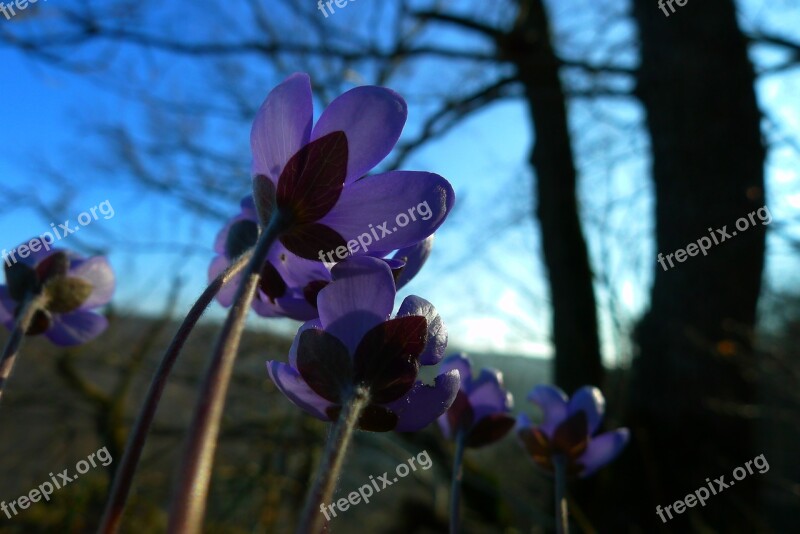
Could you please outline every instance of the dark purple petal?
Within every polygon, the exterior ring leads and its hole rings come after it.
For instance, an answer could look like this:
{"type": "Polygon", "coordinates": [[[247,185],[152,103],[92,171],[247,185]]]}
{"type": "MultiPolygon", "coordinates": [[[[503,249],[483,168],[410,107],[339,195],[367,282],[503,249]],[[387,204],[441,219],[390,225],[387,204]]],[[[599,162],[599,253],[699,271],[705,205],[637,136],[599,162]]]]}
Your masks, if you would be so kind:
{"type": "Polygon", "coordinates": [[[386,157],[395,145],[400,136],[407,117],[407,106],[402,97],[389,89],[373,86],[362,86],[350,90],[333,100],[323,112],[312,133],[313,140],[335,131],[342,131],[346,134],[350,148],[350,153],[347,168],[347,183],[353,182],[367,173],[386,157]]]}
{"type": "Polygon", "coordinates": [[[11,298],[18,302],[22,302],[28,294],[34,294],[40,292],[41,286],[37,273],[34,268],[23,263],[14,263],[10,265],[5,265],[5,274],[7,282],[8,292],[11,298]]]}
{"type": "Polygon", "coordinates": [[[425,346],[427,335],[427,323],[423,317],[414,316],[396,318],[379,324],[365,334],[354,355],[355,383],[367,386],[374,402],[380,404],[391,402],[405,394],[411,389],[417,377],[419,366],[418,358],[425,346]]]}
{"type": "Polygon", "coordinates": [[[309,141],[313,117],[312,93],[308,75],[301,73],[292,75],[271,91],[257,113],[251,132],[251,146],[253,157],[252,175],[265,175],[276,182],[288,160],[309,141]]]}
{"type": "Polygon", "coordinates": [[[82,305],[83,308],[93,308],[105,305],[110,302],[115,289],[115,276],[106,258],[101,256],[96,256],[83,261],[73,261],[69,270],[70,276],[78,277],[89,282],[92,286],[92,291],[90,296],[82,305]]]}
{"type": "Polygon", "coordinates": [[[431,235],[422,241],[409,247],[398,250],[391,259],[404,261],[405,263],[396,279],[396,283],[398,290],[415,277],[427,260],[431,253],[434,237],[435,236],[431,235]]]}
{"type": "Polygon", "coordinates": [[[232,225],[238,221],[246,220],[258,223],[258,218],[252,195],[247,195],[240,200],[240,213],[229,220],[216,236],[214,244],[214,251],[218,254],[222,255],[226,253],[226,244],[228,240],[228,234],[232,225]]]}
{"type": "MultiPolygon", "coordinates": [[[[470,404],[467,396],[464,392],[462,383],[462,389],[459,390],[447,412],[439,418],[440,427],[446,438],[451,439],[461,430],[469,428],[474,423],[474,413],[470,404]]],[[[456,369],[450,372],[458,372],[456,369]]]]}
{"type": "Polygon", "coordinates": [[[499,440],[505,436],[515,425],[515,419],[507,414],[499,413],[495,413],[482,418],[474,425],[467,438],[466,445],[473,448],[483,447],[499,440]]]}
{"type": "Polygon", "coordinates": [[[473,381],[471,390],[468,395],[470,403],[475,413],[475,417],[476,421],[490,414],[499,412],[503,413],[510,412],[512,405],[512,399],[510,394],[504,389],[502,381],[502,373],[493,369],[482,369],[477,379],[473,381]]]}
{"type": "Polygon", "coordinates": [[[259,232],[258,223],[245,219],[241,219],[232,223],[226,227],[226,240],[223,247],[224,255],[228,258],[232,259],[237,258],[255,245],[258,239],[259,232]]]}
{"type": "Polygon", "coordinates": [[[329,281],[325,280],[313,280],[306,285],[303,289],[303,295],[307,302],[316,308],[317,298],[320,291],[330,283],[329,281]]]}
{"type": "Polygon", "coordinates": [[[551,441],[553,449],[563,454],[570,459],[576,459],[585,451],[589,441],[587,418],[585,412],[579,411],[569,416],[560,424],[556,428],[551,438],[551,441]]]}
{"type": "Polygon", "coordinates": [[[342,401],[342,396],[353,387],[353,362],[347,348],[335,337],[322,330],[306,329],[299,335],[300,339],[297,348],[297,368],[303,378],[310,388],[319,395],[327,400],[338,403],[342,401]]]}
{"type": "Polygon", "coordinates": [[[442,362],[441,371],[446,372],[453,369],[457,370],[460,374],[462,391],[468,394],[471,390],[472,384],[472,374],[470,361],[463,353],[457,353],[447,358],[442,362]]]}
{"type": "Polygon", "coordinates": [[[293,368],[297,369],[297,350],[301,336],[304,331],[311,329],[321,330],[322,328],[319,319],[313,319],[304,323],[299,329],[293,340],[293,342],[290,348],[288,357],[289,363],[293,368]]]}
{"type": "MultiPolygon", "coordinates": [[[[370,404],[363,411],[358,422],[358,428],[362,430],[376,432],[386,432],[394,429],[397,424],[398,418],[392,411],[382,406],[370,404]]],[[[332,421],[336,421],[339,417],[341,410],[341,406],[332,406],[326,411],[332,421]]]]}
{"type": "Polygon", "coordinates": [[[259,290],[265,295],[270,302],[274,303],[276,299],[285,295],[287,290],[287,285],[274,265],[268,261],[263,264],[260,274],[258,286],[259,290]]]}
{"type": "Polygon", "coordinates": [[[588,447],[578,461],[584,468],[580,474],[581,478],[591,475],[599,468],[615,459],[616,457],[628,443],[630,436],[628,428],[623,428],[601,434],[590,440],[588,447]]]}
{"type": "Polygon", "coordinates": [[[548,437],[541,428],[529,427],[520,427],[518,421],[518,427],[517,434],[525,449],[537,465],[543,469],[552,472],[552,451],[548,437]]]}
{"type": "Polygon", "coordinates": [[[346,250],[346,242],[336,231],[324,225],[316,223],[294,225],[280,237],[280,242],[291,252],[307,260],[324,261],[324,255],[342,248],[346,250]]]}
{"type": "Polygon", "coordinates": [[[572,414],[578,411],[582,411],[586,414],[588,422],[588,431],[589,435],[594,434],[600,425],[605,409],[605,400],[601,392],[598,388],[590,386],[584,386],[574,393],[570,399],[568,405],[568,413],[572,414]]]}
{"type": "Polygon", "coordinates": [[[529,394],[527,399],[540,407],[543,413],[543,421],[541,426],[548,436],[552,436],[554,430],[567,416],[568,412],[567,407],[567,396],[563,391],[555,386],[547,385],[537,385],[529,394]]]}
{"type": "Polygon", "coordinates": [[[344,132],[333,132],[306,145],[290,159],[284,168],[277,185],[276,206],[296,224],[309,224],[317,221],[335,205],[342,191],[346,170],[348,154],[348,143],[344,132]]]}
{"type": "Polygon", "coordinates": [[[85,343],[99,336],[108,327],[108,322],[105,317],[94,312],[83,310],[78,310],[64,315],[54,314],[52,317],[52,323],[50,329],[44,334],[54,343],[61,346],[73,346],[85,343]]]}
{"type": "Polygon", "coordinates": [[[427,342],[425,347],[419,358],[420,364],[425,365],[434,365],[441,361],[444,356],[447,346],[448,336],[446,328],[438,313],[432,304],[423,298],[412,295],[405,298],[400,307],[397,314],[398,317],[409,316],[420,316],[425,318],[427,323],[427,342]]]}
{"type": "Polygon", "coordinates": [[[353,355],[364,335],[371,329],[388,318],[393,308],[395,293],[394,281],[390,270],[386,263],[378,259],[367,257],[358,257],[349,259],[334,266],[331,272],[334,281],[318,293],[317,304],[320,319],[325,330],[337,337],[346,345],[353,355]]]}
{"type": "Polygon", "coordinates": [[[40,282],[44,282],[58,276],[66,276],[70,270],[71,262],[75,268],[79,266],[85,260],[79,260],[71,261],[66,252],[58,251],[48,256],[36,265],[35,271],[40,282]]]}
{"type": "Polygon", "coordinates": [[[301,376],[295,369],[288,365],[277,361],[267,361],[267,368],[271,378],[280,391],[293,403],[310,414],[319,419],[325,421],[331,420],[326,416],[326,411],[332,404],[315,393],[305,382],[301,376]]]}
{"type": "Polygon", "coordinates": [[[452,404],[459,389],[460,380],[457,372],[452,371],[436,376],[433,387],[418,381],[408,394],[401,398],[386,405],[391,410],[398,415],[399,421],[395,430],[403,432],[414,432],[422,429],[444,414],[452,404]]]}
{"type": "MultiPolygon", "coordinates": [[[[33,268],[50,256],[54,254],[62,253],[72,255],[63,250],[52,248],[49,251],[44,248],[40,248],[35,252],[30,249],[31,242],[37,238],[34,238],[18,245],[15,249],[16,253],[14,257],[17,260],[16,263],[20,263],[32,268],[33,268]],[[19,247],[23,245],[28,247],[28,252],[24,258],[19,254],[19,247]]],[[[14,260],[9,258],[9,262],[14,260]]],[[[42,242],[37,239],[40,243],[42,242]]]]}
{"type": "Polygon", "coordinates": [[[345,187],[336,205],[319,221],[335,230],[348,242],[365,234],[373,236],[372,250],[393,250],[408,247],[430,236],[441,226],[452,207],[455,197],[452,187],[443,177],[433,173],[405,171],[395,171],[366,177],[345,187]]]}

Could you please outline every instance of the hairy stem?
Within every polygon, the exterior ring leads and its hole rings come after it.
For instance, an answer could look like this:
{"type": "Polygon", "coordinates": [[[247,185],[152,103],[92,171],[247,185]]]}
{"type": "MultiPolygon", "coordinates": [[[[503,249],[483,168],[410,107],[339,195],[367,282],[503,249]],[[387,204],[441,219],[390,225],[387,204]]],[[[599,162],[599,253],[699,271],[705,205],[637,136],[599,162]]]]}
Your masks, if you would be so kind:
{"type": "Polygon", "coordinates": [[[569,514],[566,493],[566,462],[564,457],[560,455],[556,455],[553,459],[555,471],[555,509],[556,529],[558,534],[568,534],[569,530],[568,519],[569,514]]]}
{"type": "Polygon", "coordinates": [[[367,390],[359,387],[349,401],[344,403],[338,420],[331,430],[317,473],[314,484],[309,492],[301,519],[296,532],[300,534],[313,534],[321,532],[328,514],[322,508],[331,501],[334,491],[352,436],[363,411],[369,403],[369,395],[367,390]]]}
{"type": "Polygon", "coordinates": [[[257,289],[262,264],[270,248],[284,229],[285,220],[276,213],[259,238],[213,352],[211,360],[199,392],[189,433],[183,462],[180,469],[172,501],[168,531],[174,534],[192,534],[201,532],[222,415],[235,361],[245,324],[245,320],[257,289]]]}
{"type": "Polygon", "coordinates": [[[466,440],[466,433],[462,428],[456,435],[455,442],[456,446],[453,465],[450,501],[450,534],[457,534],[460,524],[461,492],[463,472],[463,458],[466,440]]]}
{"type": "Polygon", "coordinates": [[[46,297],[42,294],[35,296],[29,297],[22,303],[22,307],[18,315],[15,325],[0,357],[0,400],[2,400],[5,386],[13,370],[25,333],[30,326],[34,316],[39,309],[46,303],[46,297]]]}
{"type": "Polygon", "coordinates": [[[225,285],[243,269],[252,256],[252,252],[248,251],[238,258],[224,271],[215,278],[197,300],[182,323],[161,360],[158,368],[155,372],[136,422],[131,432],[109,494],[101,524],[97,533],[112,534],[118,531],[123,513],[130,491],[135,473],[143,451],[147,437],[153,421],[169,376],[178,357],[191,332],[206,309],[220,290],[225,285]]]}

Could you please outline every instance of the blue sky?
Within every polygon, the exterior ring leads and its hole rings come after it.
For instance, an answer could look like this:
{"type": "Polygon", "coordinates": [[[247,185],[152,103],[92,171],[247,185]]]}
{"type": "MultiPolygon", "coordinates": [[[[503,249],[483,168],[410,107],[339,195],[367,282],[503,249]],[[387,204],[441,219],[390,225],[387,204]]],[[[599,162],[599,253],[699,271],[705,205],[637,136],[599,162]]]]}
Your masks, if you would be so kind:
{"type": "MultiPolygon", "coordinates": [[[[5,89],[1,123],[4,147],[0,152],[0,185],[58,206],[50,218],[39,213],[26,202],[16,203],[0,213],[0,248],[8,249],[69,219],[74,226],[78,214],[107,200],[114,208],[114,217],[93,222],[58,244],[69,248],[119,243],[109,254],[120,281],[115,305],[158,314],[177,276],[182,283],[180,310],[186,310],[204,287],[218,222],[190,216],[167,195],[155,195],[121,177],[106,161],[104,138],[94,133],[94,124],[118,121],[139,134],[148,126],[145,107],[86,78],[45,66],[14,50],[0,46],[0,85],[5,89]],[[47,168],[57,171],[70,185],[51,183],[40,178],[47,168]]],[[[432,301],[442,313],[455,344],[476,350],[548,355],[548,302],[536,224],[531,219],[531,177],[526,162],[532,140],[524,104],[511,100],[482,110],[448,135],[424,147],[404,167],[434,171],[450,179],[457,192],[457,208],[438,234],[432,260],[400,296],[414,292],[432,301]]],[[[645,307],[657,255],[652,239],[652,195],[647,175],[647,140],[640,128],[628,131],[613,127],[615,121],[641,121],[640,107],[615,101],[598,103],[574,102],[570,108],[576,139],[584,223],[597,275],[611,284],[597,283],[606,362],[626,361],[627,347],[617,343],[614,317],[628,325],[645,307]]],[[[768,164],[768,203],[777,226],[793,231],[800,202],[799,153],[786,141],[771,152],[768,164]]],[[[799,147],[800,109],[797,102],[800,68],[783,74],[765,77],[757,84],[760,103],[799,147]]],[[[768,281],[779,288],[797,288],[797,260],[781,238],[769,237],[768,281]]],[[[745,3],[741,15],[745,27],[767,25],[792,33],[786,17],[773,19],[755,4],[745,3]]],[[[601,15],[586,1],[586,10],[577,16],[554,8],[556,32],[574,27],[576,20],[590,20],[601,15]]],[[[208,142],[248,148],[249,128],[229,130],[208,142]]],[[[359,4],[352,4],[329,20],[343,29],[360,17],[359,4]]],[[[426,104],[411,95],[408,133],[417,128],[426,104]]],[[[779,54],[764,48],[753,53],[760,66],[780,59],[779,54]]],[[[172,77],[184,75],[179,61],[172,72],[152,78],[162,90],[172,77]]],[[[271,88],[265,85],[250,96],[256,106],[271,88]]],[[[568,34],[569,45],[581,49],[582,34],[568,34]]],[[[291,332],[298,323],[280,320],[276,328],[291,332]]],[[[209,318],[222,318],[223,311],[215,304],[209,318]]],[[[623,37],[631,30],[623,25],[615,30],[623,37]]],[[[233,187],[246,189],[247,177],[233,187]]],[[[37,9],[58,9],[51,3],[37,9]]],[[[702,236],[685,236],[688,243],[702,236]]],[[[176,164],[177,173],[188,168],[176,164]]]]}

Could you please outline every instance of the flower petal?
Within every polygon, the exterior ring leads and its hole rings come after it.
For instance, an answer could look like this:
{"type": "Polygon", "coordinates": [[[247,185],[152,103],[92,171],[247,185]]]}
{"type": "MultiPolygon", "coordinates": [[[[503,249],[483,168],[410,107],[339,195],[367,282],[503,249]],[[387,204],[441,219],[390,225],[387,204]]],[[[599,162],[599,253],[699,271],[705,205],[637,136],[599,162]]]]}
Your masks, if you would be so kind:
{"type": "Polygon", "coordinates": [[[115,287],[115,279],[114,274],[106,258],[101,256],[97,256],[84,260],[74,260],[71,262],[69,272],[71,276],[75,276],[83,279],[92,284],[92,291],[89,297],[80,307],[84,309],[93,308],[105,305],[111,300],[115,287]]]}
{"type": "Polygon", "coordinates": [[[56,344],[62,346],[73,346],[85,343],[97,337],[108,327],[108,320],[103,316],[91,311],[80,309],[67,314],[53,314],[51,327],[45,333],[46,337],[56,344]]]}
{"type": "Polygon", "coordinates": [[[350,90],[333,100],[322,114],[312,132],[311,139],[315,140],[335,131],[345,131],[350,149],[348,162],[346,183],[350,183],[360,178],[372,169],[388,155],[399,138],[407,118],[407,106],[403,98],[393,91],[382,87],[372,86],[362,86],[350,90]]]}
{"type": "Polygon", "coordinates": [[[505,391],[502,381],[502,374],[499,370],[483,368],[477,379],[473,381],[471,390],[468,395],[470,403],[474,411],[476,422],[490,414],[499,413],[505,413],[510,411],[513,405],[511,394],[505,391]]]}
{"type": "Polygon", "coordinates": [[[385,406],[398,415],[399,419],[398,424],[395,430],[403,432],[414,432],[422,429],[431,423],[447,411],[459,390],[460,379],[456,370],[441,374],[436,377],[433,386],[426,385],[421,382],[417,382],[407,395],[385,406]]]}
{"type": "Polygon", "coordinates": [[[353,361],[345,346],[335,337],[322,330],[306,329],[299,336],[296,361],[298,370],[304,380],[313,391],[325,399],[332,402],[341,403],[344,395],[353,388],[353,361]]]}
{"type": "Polygon", "coordinates": [[[394,282],[390,268],[383,260],[367,257],[357,257],[348,259],[335,265],[331,272],[333,281],[319,292],[317,299],[320,320],[325,330],[339,338],[353,355],[366,332],[387,319],[392,310],[395,294],[394,282]]]}
{"type": "Polygon", "coordinates": [[[470,432],[467,439],[466,445],[473,448],[483,447],[502,439],[515,425],[515,419],[511,416],[504,413],[494,413],[480,419],[474,426],[470,432]]]}
{"type": "Polygon", "coordinates": [[[598,428],[602,420],[605,409],[605,400],[601,392],[598,388],[590,386],[584,386],[574,393],[570,399],[568,405],[568,411],[570,415],[578,411],[585,411],[587,418],[589,435],[594,434],[598,428]]]}
{"type": "Polygon", "coordinates": [[[265,175],[276,183],[285,165],[292,156],[308,143],[313,119],[313,107],[310,80],[307,74],[297,73],[290,76],[271,91],[258,111],[251,130],[251,147],[253,156],[252,175],[265,175]]]}
{"type": "Polygon", "coordinates": [[[325,421],[330,420],[326,414],[326,409],[334,405],[315,393],[305,382],[297,371],[289,365],[275,361],[267,361],[267,367],[270,377],[281,392],[293,403],[310,414],[319,419],[325,421]]]}
{"type": "Polygon", "coordinates": [[[290,348],[288,357],[289,363],[293,368],[297,369],[297,350],[301,334],[307,330],[314,329],[321,330],[322,327],[319,319],[314,319],[306,322],[299,328],[293,340],[293,342],[290,348]]]}
{"type": "Polygon", "coordinates": [[[441,226],[454,203],[455,195],[451,185],[442,177],[433,173],[409,171],[393,171],[387,173],[369,176],[345,186],[335,206],[319,222],[333,229],[347,241],[365,235],[377,238],[371,242],[372,249],[389,250],[401,249],[415,244],[431,235],[441,226]]]}
{"type": "Polygon", "coordinates": [[[448,357],[442,362],[441,371],[446,372],[455,369],[459,371],[460,375],[462,392],[463,391],[468,394],[472,388],[472,377],[471,364],[467,356],[461,352],[448,357]]]}
{"type": "Polygon", "coordinates": [[[543,413],[543,417],[542,428],[548,436],[552,436],[555,429],[568,415],[567,403],[568,399],[566,395],[560,388],[550,385],[537,385],[529,394],[527,399],[540,407],[543,413]]]}
{"type": "Polygon", "coordinates": [[[393,260],[400,260],[405,262],[396,281],[397,288],[400,289],[416,276],[429,257],[432,249],[434,236],[432,235],[421,241],[411,246],[398,250],[392,257],[393,260]]]}
{"type": "Polygon", "coordinates": [[[444,356],[446,350],[448,338],[447,330],[434,306],[429,302],[423,298],[412,295],[405,298],[398,311],[397,317],[410,316],[421,316],[425,318],[427,323],[427,342],[425,347],[419,358],[420,365],[434,365],[441,361],[444,356]]]}
{"type": "Polygon", "coordinates": [[[591,439],[586,450],[578,460],[584,467],[583,471],[579,474],[581,478],[591,475],[602,466],[612,461],[622,450],[627,444],[631,435],[627,428],[622,428],[601,434],[596,437],[591,439]]]}

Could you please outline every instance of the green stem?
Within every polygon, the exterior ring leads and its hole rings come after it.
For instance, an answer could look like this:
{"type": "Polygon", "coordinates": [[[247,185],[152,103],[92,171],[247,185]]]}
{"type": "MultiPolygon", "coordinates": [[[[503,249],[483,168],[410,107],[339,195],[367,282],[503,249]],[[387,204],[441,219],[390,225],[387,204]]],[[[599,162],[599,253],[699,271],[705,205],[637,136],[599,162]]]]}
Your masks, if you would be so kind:
{"type": "Polygon", "coordinates": [[[361,414],[370,401],[368,391],[359,387],[349,401],[344,403],[337,422],[332,428],[320,463],[317,472],[314,484],[309,492],[300,522],[296,532],[300,534],[315,534],[322,531],[325,524],[322,507],[331,501],[338,478],[353,434],[361,414]]]}
{"type": "Polygon", "coordinates": [[[246,318],[255,295],[263,262],[271,246],[285,229],[285,221],[277,212],[259,238],[215,347],[196,402],[193,418],[188,434],[186,448],[172,500],[168,530],[171,534],[195,534],[201,532],[222,415],[236,357],[244,329],[246,318]]]}
{"type": "Polygon", "coordinates": [[[28,329],[37,311],[45,305],[46,301],[44,294],[32,296],[24,300],[13,329],[0,357],[0,400],[2,400],[5,386],[14,368],[25,333],[28,329]]]}
{"type": "Polygon", "coordinates": [[[174,365],[191,332],[206,309],[220,290],[225,285],[243,269],[252,256],[252,252],[248,251],[235,260],[228,268],[214,279],[194,304],[176,333],[155,372],[135,425],[131,431],[123,456],[118,467],[106,505],[102,522],[98,530],[99,534],[112,534],[118,531],[137,467],[142,455],[147,437],[160,402],[165,387],[174,365]]]}
{"type": "Polygon", "coordinates": [[[569,514],[566,493],[566,463],[565,458],[561,455],[554,455],[553,462],[555,473],[555,507],[556,529],[558,534],[568,534],[569,530],[568,519],[569,514]]]}
{"type": "Polygon", "coordinates": [[[465,448],[466,436],[466,432],[462,429],[457,432],[455,439],[455,449],[451,487],[450,504],[450,534],[455,534],[459,531],[460,521],[461,495],[463,472],[463,457],[465,448]]]}

